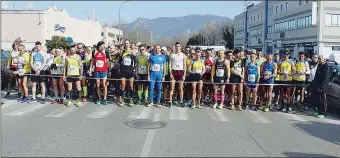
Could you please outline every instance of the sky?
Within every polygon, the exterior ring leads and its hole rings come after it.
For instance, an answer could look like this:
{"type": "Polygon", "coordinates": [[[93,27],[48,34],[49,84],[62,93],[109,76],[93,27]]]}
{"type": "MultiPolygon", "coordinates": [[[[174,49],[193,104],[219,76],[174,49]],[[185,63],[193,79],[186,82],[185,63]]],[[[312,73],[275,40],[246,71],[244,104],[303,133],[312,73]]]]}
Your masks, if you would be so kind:
{"type": "MultiPolygon", "coordinates": [[[[149,19],[153,19],[159,17],[173,17],[184,16],[192,14],[209,14],[222,16],[231,18],[233,19],[235,15],[240,14],[243,10],[244,1],[130,1],[122,5],[121,10],[121,19],[127,23],[132,22],[139,17],[149,19]]],[[[108,23],[109,24],[118,24],[119,7],[125,1],[31,1],[33,4],[33,10],[44,10],[54,4],[56,5],[57,9],[65,9],[72,17],[80,19],[86,19],[91,16],[94,9],[96,13],[96,17],[100,22],[102,24],[108,23]]],[[[28,9],[28,5],[30,1],[7,1],[7,9],[13,9],[13,2],[15,10],[28,9]]]]}

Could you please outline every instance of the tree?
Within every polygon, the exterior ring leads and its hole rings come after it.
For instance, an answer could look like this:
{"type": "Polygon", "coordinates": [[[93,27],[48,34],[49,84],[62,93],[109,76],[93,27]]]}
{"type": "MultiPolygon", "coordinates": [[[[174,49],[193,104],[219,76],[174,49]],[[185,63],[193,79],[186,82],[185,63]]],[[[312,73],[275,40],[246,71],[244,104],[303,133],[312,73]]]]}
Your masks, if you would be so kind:
{"type": "Polygon", "coordinates": [[[204,36],[203,35],[199,33],[199,34],[194,35],[190,38],[189,39],[187,43],[187,46],[191,45],[194,46],[201,45],[205,45],[205,40],[206,40],[204,36]]]}
{"type": "Polygon", "coordinates": [[[226,47],[229,49],[233,49],[234,47],[234,26],[230,23],[226,23],[222,25],[221,24],[220,30],[222,37],[222,38],[226,43],[226,47]]]}
{"type": "Polygon", "coordinates": [[[66,39],[65,37],[56,36],[52,36],[52,39],[51,40],[47,40],[46,44],[45,44],[48,50],[49,49],[57,48],[61,47],[65,49],[66,48],[70,46],[70,44],[66,39]]]}

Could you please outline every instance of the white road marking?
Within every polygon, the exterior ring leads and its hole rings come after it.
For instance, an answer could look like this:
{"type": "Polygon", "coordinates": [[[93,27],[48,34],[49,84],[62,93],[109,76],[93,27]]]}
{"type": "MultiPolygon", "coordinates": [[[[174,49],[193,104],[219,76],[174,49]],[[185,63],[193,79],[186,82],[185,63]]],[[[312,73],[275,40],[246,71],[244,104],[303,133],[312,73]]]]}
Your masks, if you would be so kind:
{"type": "Polygon", "coordinates": [[[18,100],[5,100],[7,101],[3,100],[1,100],[5,103],[2,105],[1,104],[1,108],[3,108],[14,105],[18,104],[25,105],[22,103],[18,102],[18,100]]]}
{"type": "Polygon", "coordinates": [[[329,123],[334,124],[340,125],[340,121],[335,119],[324,118],[323,120],[324,120],[329,123]]]}
{"type": "Polygon", "coordinates": [[[128,117],[128,118],[137,119],[148,119],[151,112],[151,107],[143,107],[140,112],[131,112],[129,116],[128,117]]]}
{"type": "Polygon", "coordinates": [[[205,107],[205,111],[209,114],[210,118],[214,121],[218,121],[219,119],[215,116],[214,115],[211,111],[211,108],[205,107]]]}
{"type": "Polygon", "coordinates": [[[252,115],[256,117],[258,121],[255,122],[266,123],[271,123],[271,121],[270,121],[264,117],[262,116],[257,112],[253,111],[249,111],[252,115]]]}
{"type": "Polygon", "coordinates": [[[176,119],[181,120],[188,120],[188,109],[186,108],[181,107],[177,107],[177,108],[179,112],[178,118],[176,119]]]}
{"type": "Polygon", "coordinates": [[[5,115],[18,116],[22,116],[29,113],[33,112],[46,106],[51,105],[49,104],[43,104],[37,103],[31,106],[27,106],[20,109],[14,111],[7,114],[5,115]]]}
{"type": "Polygon", "coordinates": [[[213,110],[216,114],[218,116],[219,120],[224,122],[228,122],[229,120],[225,115],[222,110],[213,109],[213,110]]]}
{"type": "MultiPolygon", "coordinates": [[[[152,146],[152,144],[156,130],[157,129],[150,129],[148,132],[146,140],[143,147],[142,151],[140,155],[140,157],[148,157],[148,155],[152,146]]],[[[154,116],[153,122],[157,122],[160,121],[160,117],[161,113],[156,113],[154,116]]]]}
{"type": "Polygon", "coordinates": [[[86,118],[104,118],[114,111],[117,107],[118,106],[101,106],[98,108],[93,112],[87,115],[86,118]]]}
{"type": "Polygon", "coordinates": [[[288,119],[292,119],[296,121],[304,122],[308,121],[304,119],[303,118],[298,116],[299,115],[294,114],[279,112],[278,111],[279,114],[288,119]]]}
{"type": "Polygon", "coordinates": [[[71,113],[79,108],[80,107],[73,107],[75,106],[69,107],[64,106],[64,107],[61,108],[57,110],[46,115],[44,116],[47,117],[63,117],[71,113]]]}

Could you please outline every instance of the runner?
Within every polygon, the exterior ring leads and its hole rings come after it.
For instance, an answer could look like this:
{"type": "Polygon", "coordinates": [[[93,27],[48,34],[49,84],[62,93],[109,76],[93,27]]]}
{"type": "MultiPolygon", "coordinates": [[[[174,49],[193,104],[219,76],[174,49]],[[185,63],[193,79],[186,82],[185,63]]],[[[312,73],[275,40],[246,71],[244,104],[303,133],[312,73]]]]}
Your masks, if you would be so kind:
{"type": "Polygon", "coordinates": [[[132,107],[134,106],[133,99],[133,95],[134,81],[136,62],[136,58],[133,54],[132,50],[131,49],[129,40],[125,40],[124,45],[125,43],[125,48],[122,53],[119,60],[120,64],[121,84],[121,88],[120,97],[118,103],[119,106],[123,106],[125,104],[124,100],[126,95],[126,79],[130,80],[129,81],[129,89],[128,93],[129,99],[130,101],[128,105],[132,107]]]}
{"type": "Polygon", "coordinates": [[[200,49],[196,49],[196,53],[194,56],[194,58],[190,64],[189,63],[188,71],[191,75],[192,87],[192,104],[191,108],[194,109],[197,107],[197,108],[202,109],[201,103],[201,99],[203,84],[202,76],[205,72],[205,69],[204,60],[201,59],[201,53],[200,49]],[[198,93],[196,96],[196,94],[197,89],[198,89],[198,93]],[[197,103],[196,100],[196,98],[197,99],[197,103]],[[198,88],[197,87],[198,84],[198,88]],[[197,98],[196,97],[197,95],[197,98]]]}
{"type": "MultiPolygon", "coordinates": [[[[202,77],[204,82],[207,82],[202,86],[204,86],[204,91],[206,95],[205,94],[204,102],[208,104],[208,102],[209,104],[212,97],[213,99],[213,87],[215,87],[211,84],[209,84],[211,81],[211,78],[212,68],[214,64],[214,60],[212,56],[212,52],[211,49],[207,49],[206,52],[206,58],[204,62],[205,66],[205,72],[202,77]]],[[[223,55],[224,57],[224,54],[223,55]]]]}
{"type": "MultiPolygon", "coordinates": [[[[186,76],[184,82],[184,90],[183,90],[185,95],[184,96],[184,106],[186,106],[191,105],[192,101],[192,84],[187,82],[192,82],[192,80],[191,80],[193,75],[186,71],[186,76]]],[[[186,60],[186,70],[188,70],[189,66],[190,64],[191,66],[192,61],[195,57],[195,55],[196,51],[200,51],[200,48],[198,47],[194,48],[196,49],[191,49],[188,54],[186,60]]]]}
{"type": "Polygon", "coordinates": [[[58,102],[59,104],[63,104],[64,98],[65,100],[64,95],[65,90],[64,87],[64,81],[62,77],[64,69],[65,63],[65,57],[62,55],[62,51],[59,49],[55,49],[54,54],[53,64],[51,65],[52,75],[52,80],[54,91],[55,96],[51,103],[54,104],[58,102]],[[58,96],[59,94],[60,96],[60,97],[58,96]]]}
{"type": "Polygon", "coordinates": [[[83,64],[81,60],[81,57],[77,54],[76,53],[76,47],[75,45],[71,45],[69,51],[69,55],[66,57],[65,62],[65,66],[63,74],[63,78],[67,83],[67,95],[69,100],[66,105],[67,106],[71,107],[74,103],[77,107],[83,106],[82,105],[81,101],[82,95],[81,86],[81,82],[80,82],[82,74],[83,64]],[[72,102],[72,97],[71,93],[73,84],[75,84],[77,92],[78,92],[78,98],[75,102],[75,103],[72,102]]]}
{"type": "Polygon", "coordinates": [[[291,111],[292,97],[292,92],[290,84],[292,84],[292,72],[294,72],[295,68],[294,63],[290,60],[289,59],[290,54],[287,50],[284,55],[284,59],[283,60],[279,65],[279,70],[278,74],[280,75],[280,82],[283,84],[289,84],[281,86],[281,97],[280,95],[281,105],[283,107],[279,108],[284,112],[289,112],[291,111]]]}
{"type": "Polygon", "coordinates": [[[87,101],[87,91],[88,93],[87,84],[87,79],[85,78],[89,77],[88,73],[91,57],[92,59],[92,48],[90,47],[86,47],[86,51],[83,50],[83,45],[82,43],[78,43],[77,46],[77,54],[80,55],[83,65],[82,79],[81,82],[82,90],[83,94],[82,101],[85,102],[87,101]]]}
{"type": "Polygon", "coordinates": [[[42,70],[47,62],[46,55],[45,57],[45,52],[42,47],[41,44],[42,43],[38,41],[35,43],[36,49],[37,47],[37,52],[33,52],[31,56],[30,62],[32,70],[32,74],[31,78],[32,84],[32,98],[31,102],[35,103],[36,101],[37,103],[36,96],[36,89],[37,83],[40,83],[41,88],[42,98],[41,103],[44,104],[45,104],[46,100],[45,99],[45,82],[44,84],[45,78],[45,72],[46,71],[42,70]]]}
{"type": "Polygon", "coordinates": [[[183,87],[183,81],[185,80],[186,68],[186,57],[181,51],[181,46],[179,42],[176,42],[175,44],[176,48],[175,53],[170,55],[169,66],[170,79],[171,81],[170,88],[171,86],[169,102],[170,106],[172,106],[172,101],[173,95],[175,88],[175,82],[178,82],[178,88],[180,96],[180,102],[181,106],[184,106],[183,101],[183,94],[184,96],[183,87]]]}
{"type": "Polygon", "coordinates": [[[250,106],[249,105],[250,96],[252,93],[252,103],[250,107],[255,111],[257,111],[257,107],[255,106],[257,98],[257,93],[258,85],[260,78],[260,67],[257,65],[256,60],[256,55],[253,51],[250,56],[251,62],[247,64],[246,63],[245,69],[246,85],[247,89],[246,94],[246,98],[245,105],[246,103],[246,108],[250,106]]]}
{"type": "Polygon", "coordinates": [[[215,103],[212,108],[216,109],[214,108],[218,107],[218,109],[223,109],[224,105],[224,101],[225,93],[224,95],[225,89],[225,84],[223,83],[229,83],[230,73],[230,61],[225,59],[225,55],[223,51],[219,51],[218,55],[218,59],[214,61],[214,62],[211,73],[211,81],[214,85],[214,99],[215,103]],[[218,91],[219,87],[221,92],[220,97],[220,105],[218,106],[218,92],[218,91]]]}
{"type": "Polygon", "coordinates": [[[316,72],[318,65],[318,55],[314,54],[312,57],[312,59],[309,64],[310,68],[310,74],[308,78],[307,84],[309,84],[309,86],[307,88],[307,94],[306,98],[307,104],[305,104],[305,110],[307,111],[310,106],[311,108],[313,103],[312,92],[313,90],[311,85],[310,85],[314,79],[315,77],[316,72]]]}
{"type": "Polygon", "coordinates": [[[103,52],[105,45],[106,44],[102,41],[99,41],[97,44],[97,52],[93,55],[93,59],[90,66],[91,70],[89,71],[92,72],[92,67],[94,67],[94,76],[96,79],[96,84],[97,96],[98,98],[95,103],[98,104],[108,105],[107,98],[107,81],[108,69],[108,65],[109,61],[106,54],[103,52]],[[101,86],[102,84],[103,92],[103,99],[101,99],[101,86]]]}
{"type": "Polygon", "coordinates": [[[171,48],[167,48],[166,47],[162,48],[163,53],[161,54],[164,54],[166,59],[165,66],[165,82],[163,84],[163,104],[166,105],[166,104],[169,99],[168,96],[169,98],[169,89],[170,83],[169,66],[169,57],[171,52],[171,48]]]}
{"type": "MultiPolygon", "coordinates": [[[[18,46],[19,44],[16,42],[15,41],[12,45],[12,50],[10,52],[8,60],[7,69],[11,70],[9,72],[7,87],[7,92],[5,96],[5,98],[8,98],[10,95],[11,90],[13,85],[13,81],[16,79],[14,73],[13,75],[13,71],[17,71],[17,64],[14,63],[17,63],[17,58],[15,58],[19,55],[18,46]]],[[[20,88],[19,91],[18,96],[21,97],[20,88]]]]}
{"type": "Polygon", "coordinates": [[[272,102],[272,95],[274,80],[274,78],[277,74],[277,65],[276,63],[272,61],[272,53],[271,55],[270,53],[266,55],[266,61],[262,63],[261,68],[261,76],[263,76],[261,80],[260,81],[261,84],[273,84],[271,85],[262,85],[261,91],[263,91],[259,94],[261,94],[260,99],[260,108],[263,104],[263,102],[267,102],[265,104],[264,112],[268,112],[270,107],[272,109],[274,108],[270,106],[272,102]]]}
{"type": "Polygon", "coordinates": [[[114,46],[113,45],[110,49],[111,53],[110,54],[109,60],[110,64],[110,70],[109,75],[111,79],[114,79],[110,81],[109,81],[114,88],[114,100],[119,97],[120,81],[117,79],[120,79],[119,66],[120,47],[119,45],[118,45],[114,46]]]}
{"type": "MultiPolygon", "coordinates": [[[[279,100],[281,86],[279,85],[275,85],[277,84],[281,84],[280,79],[280,75],[278,75],[278,73],[277,74],[274,78],[274,82],[275,84],[273,88],[275,96],[274,97],[274,103],[276,108],[278,108],[279,100]]],[[[280,62],[281,62],[280,57],[278,53],[274,54],[274,61],[273,61],[277,66],[276,72],[278,72],[279,69],[279,66],[278,66],[280,62]]]]}
{"type": "Polygon", "coordinates": [[[230,62],[231,74],[232,72],[230,79],[230,83],[234,83],[231,88],[230,96],[231,100],[231,110],[233,110],[235,109],[234,102],[234,94],[237,87],[238,101],[238,110],[241,111],[242,111],[242,99],[244,76],[244,68],[245,64],[243,59],[242,61],[240,58],[240,52],[242,52],[238,49],[235,49],[233,53],[235,57],[235,59],[230,62]]]}
{"type": "MultiPolygon", "coordinates": [[[[301,51],[299,54],[298,60],[295,61],[296,72],[295,73],[293,77],[293,84],[299,84],[297,85],[305,84],[307,75],[311,74],[310,73],[309,65],[307,61],[305,59],[305,53],[301,51]]],[[[292,94],[298,93],[299,90],[300,94],[299,92],[300,97],[300,102],[297,103],[297,104],[300,108],[304,109],[304,103],[305,87],[303,86],[296,86],[293,88],[293,92],[292,94]]],[[[294,97],[293,95],[292,97],[294,97]]]]}
{"type": "Polygon", "coordinates": [[[25,46],[21,44],[20,43],[18,49],[20,54],[19,55],[17,59],[18,59],[16,65],[17,63],[18,72],[17,76],[18,80],[18,84],[23,93],[23,96],[20,101],[22,103],[27,103],[28,101],[28,91],[27,82],[27,78],[30,72],[30,66],[29,62],[30,60],[30,56],[28,52],[25,52],[25,46]]]}
{"type": "Polygon", "coordinates": [[[144,49],[146,49],[144,45],[141,45],[140,48],[140,54],[137,58],[137,79],[142,81],[137,81],[138,95],[138,103],[139,105],[143,104],[146,104],[148,99],[148,85],[149,83],[147,82],[149,74],[148,74],[149,60],[149,55],[147,51],[144,49]],[[142,97],[144,94],[144,98],[143,100],[142,97]],[[144,100],[144,103],[142,101],[144,100]]]}
{"type": "Polygon", "coordinates": [[[165,71],[164,66],[165,68],[166,57],[162,54],[161,53],[161,49],[160,45],[156,45],[155,48],[155,53],[151,54],[149,58],[148,73],[148,79],[150,82],[150,86],[149,84],[150,89],[149,92],[150,96],[149,97],[149,103],[147,106],[149,107],[153,105],[159,108],[161,108],[162,107],[160,101],[161,101],[162,85],[163,80],[164,82],[165,76],[165,71]],[[155,105],[153,104],[154,98],[154,94],[155,82],[157,85],[157,102],[155,105]]]}

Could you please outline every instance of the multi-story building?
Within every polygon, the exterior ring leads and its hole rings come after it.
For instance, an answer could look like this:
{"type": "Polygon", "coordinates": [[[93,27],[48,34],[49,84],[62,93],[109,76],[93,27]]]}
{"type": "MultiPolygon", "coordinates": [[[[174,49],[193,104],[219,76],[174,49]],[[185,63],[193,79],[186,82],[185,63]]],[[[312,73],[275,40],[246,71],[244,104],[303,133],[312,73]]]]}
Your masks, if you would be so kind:
{"type": "Polygon", "coordinates": [[[99,21],[95,19],[79,20],[81,19],[72,18],[65,9],[59,10],[55,6],[51,6],[46,10],[2,10],[1,15],[1,49],[6,50],[10,49],[13,42],[19,37],[23,40],[23,44],[29,49],[33,48],[36,41],[40,41],[41,43],[45,44],[47,40],[51,40],[52,36],[56,36],[54,35],[65,37],[68,39],[72,39],[73,43],[81,42],[88,45],[95,45],[99,41],[104,40],[107,44],[111,43],[117,39],[113,39],[118,37],[119,32],[122,38],[122,32],[117,29],[110,28],[106,27],[103,28],[99,21]]]}
{"type": "Polygon", "coordinates": [[[288,1],[270,1],[266,0],[259,4],[247,7],[246,11],[240,14],[235,17],[235,37],[234,44],[236,48],[242,47],[247,48],[254,48],[263,50],[264,52],[281,53],[288,49],[295,57],[300,50],[311,54],[316,53],[325,55],[328,58],[330,54],[336,53],[340,53],[340,1],[312,1],[308,0],[288,1]],[[238,21],[244,21],[247,23],[239,27],[238,21]],[[239,36],[239,34],[243,29],[245,36],[239,36]],[[260,18],[263,12],[263,18],[260,18]]]}

